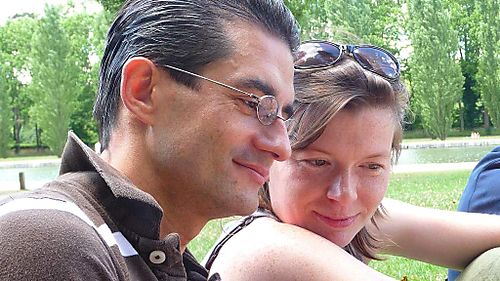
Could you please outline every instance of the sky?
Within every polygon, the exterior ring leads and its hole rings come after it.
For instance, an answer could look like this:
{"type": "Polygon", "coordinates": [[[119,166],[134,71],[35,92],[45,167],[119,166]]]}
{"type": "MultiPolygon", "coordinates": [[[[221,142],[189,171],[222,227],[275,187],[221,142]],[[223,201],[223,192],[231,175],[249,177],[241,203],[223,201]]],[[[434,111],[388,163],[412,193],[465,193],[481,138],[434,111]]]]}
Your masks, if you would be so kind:
{"type": "MultiPolygon", "coordinates": [[[[66,4],[68,0],[0,0],[0,25],[3,25],[9,17],[19,13],[24,13],[29,12],[37,14],[43,14],[45,4],[62,5],[66,4]]],[[[100,10],[101,6],[94,0],[72,0],[77,6],[82,7],[84,3],[89,12],[94,12],[100,10]]]]}

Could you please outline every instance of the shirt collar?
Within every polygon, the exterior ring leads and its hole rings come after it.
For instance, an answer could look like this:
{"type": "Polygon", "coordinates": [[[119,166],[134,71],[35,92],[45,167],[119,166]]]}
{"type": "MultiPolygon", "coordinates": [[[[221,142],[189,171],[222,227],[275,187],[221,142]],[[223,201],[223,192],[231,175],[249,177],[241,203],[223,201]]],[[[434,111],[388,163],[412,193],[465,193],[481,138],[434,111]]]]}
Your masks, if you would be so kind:
{"type": "MultiPolygon", "coordinates": [[[[141,225],[150,225],[146,231],[143,227],[133,227],[133,231],[152,239],[158,239],[160,231],[160,221],[163,215],[161,207],[151,195],[141,190],[132,183],[127,177],[107,163],[96,153],[79,139],[71,130],[68,134],[67,142],[63,152],[59,174],[62,175],[68,173],[86,171],[97,172],[105,182],[114,196],[120,204],[125,204],[123,208],[114,208],[110,211],[116,214],[120,213],[119,217],[124,217],[135,220],[141,225]],[[132,214],[123,214],[123,210],[132,210],[141,210],[132,214]]],[[[135,223],[126,223],[133,226],[135,223]]]]}

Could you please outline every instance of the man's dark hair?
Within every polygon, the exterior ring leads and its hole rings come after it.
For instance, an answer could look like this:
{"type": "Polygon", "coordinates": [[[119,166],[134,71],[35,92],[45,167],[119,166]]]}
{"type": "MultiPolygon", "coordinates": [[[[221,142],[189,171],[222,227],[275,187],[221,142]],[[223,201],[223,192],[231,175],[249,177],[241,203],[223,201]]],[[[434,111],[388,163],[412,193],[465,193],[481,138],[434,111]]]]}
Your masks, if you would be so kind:
{"type": "MultiPolygon", "coordinates": [[[[99,92],[94,107],[94,116],[98,123],[100,132],[101,150],[106,149],[109,143],[111,132],[116,122],[120,99],[121,70],[126,61],[134,57],[144,57],[150,59],[155,65],[160,66],[167,64],[183,68],[190,71],[197,72],[206,64],[231,55],[234,43],[226,36],[227,28],[232,21],[244,21],[261,27],[272,35],[282,40],[288,45],[292,52],[296,49],[299,43],[298,29],[294,17],[281,0],[132,0],[126,2],[118,13],[116,18],[112,24],[107,36],[106,46],[101,64],[99,92]]],[[[177,81],[193,88],[197,85],[192,77],[173,71],[165,69],[177,81]]]]}

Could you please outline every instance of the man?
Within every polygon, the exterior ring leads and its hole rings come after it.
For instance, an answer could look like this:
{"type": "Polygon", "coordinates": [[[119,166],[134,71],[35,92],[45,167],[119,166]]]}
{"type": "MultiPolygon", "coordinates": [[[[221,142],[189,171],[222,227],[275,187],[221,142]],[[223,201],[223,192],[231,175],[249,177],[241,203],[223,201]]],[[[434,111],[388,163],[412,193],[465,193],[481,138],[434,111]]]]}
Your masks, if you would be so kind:
{"type": "Polygon", "coordinates": [[[61,175],[43,188],[0,203],[0,280],[206,280],[207,274],[185,247],[210,219],[251,213],[258,205],[258,189],[267,180],[270,166],[274,160],[284,160],[291,155],[284,121],[290,116],[293,99],[293,65],[291,52],[298,44],[297,26],[290,12],[280,0],[183,0],[136,0],[127,2],[119,12],[109,31],[100,74],[100,86],[94,113],[100,127],[101,156],[95,154],[70,132],[61,165],[61,175]]]}
{"type": "MultiPolygon", "coordinates": [[[[500,214],[500,146],[498,146],[482,158],[473,170],[469,178],[460,200],[458,207],[458,211],[478,213],[496,214],[500,214]]],[[[448,281],[461,280],[488,280],[492,280],[500,275],[500,261],[498,258],[500,255],[500,247],[489,251],[479,257],[464,270],[463,274],[456,270],[448,269],[448,281]]]]}

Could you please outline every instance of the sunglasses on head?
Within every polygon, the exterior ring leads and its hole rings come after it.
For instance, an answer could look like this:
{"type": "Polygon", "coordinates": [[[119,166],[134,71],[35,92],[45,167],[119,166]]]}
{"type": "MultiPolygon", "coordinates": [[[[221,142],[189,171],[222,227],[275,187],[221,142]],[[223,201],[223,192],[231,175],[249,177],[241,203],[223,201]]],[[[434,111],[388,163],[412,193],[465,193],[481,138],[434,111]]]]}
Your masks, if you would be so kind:
{"type": "Polygon", "coordinates": [[[352,56],[359,65],[365,69],[383,77],[390,81],[398,80],[400,73],[400,68],[399,63],[395,57],[389,52],[379,47],[368,45],[341,45],[325,41],[312,40],[304,42],[298,49],[295,54],[294,68],[297,70],[322,69],[331,67],[341,59],[344,53],[352,56]]]}

